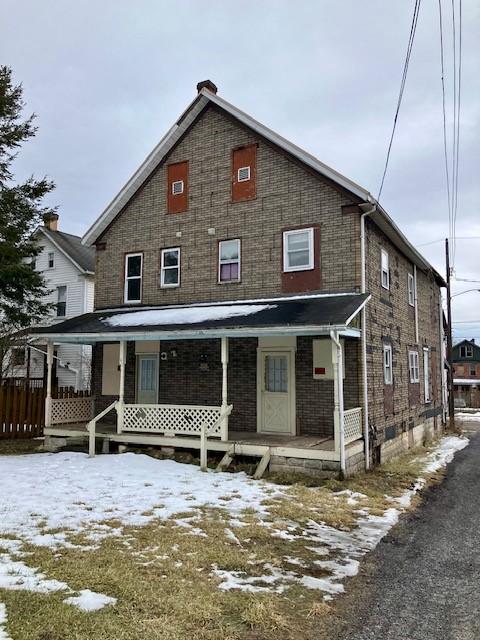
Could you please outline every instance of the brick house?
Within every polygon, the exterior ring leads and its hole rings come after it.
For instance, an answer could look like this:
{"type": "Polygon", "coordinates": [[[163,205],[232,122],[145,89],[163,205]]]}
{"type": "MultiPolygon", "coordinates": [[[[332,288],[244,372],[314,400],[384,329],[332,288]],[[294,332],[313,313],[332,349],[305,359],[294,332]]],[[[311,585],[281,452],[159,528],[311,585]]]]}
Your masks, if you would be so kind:
{"type": "MultiPolygon", "coordinates": [[[[355,472],[420,441],[426,432],[440,427],[443,409],[443,343],[440,288],[445,281],[413,247],[377,201],[367,191],[219,97],[211,81],[199,83],[195,99],[82,239],[96,248],[95,312],[74,319],[42,334],[42,339],[93,344],[94,414],[101,417],[110,407],[117,410],[116,431],[97,425],[97,436],[123,444],[134,442],[198,448],[201,423],[208,424],[208,449],[263,456],[263,466],[319,471],[355,472]]],[[[64,436],[83,432],[63,425],[76,419],[71,404],[68,418],[65,408],[52,409],[57,417],[47,416],[47,436],[64,436]]]]}
{"type": "Polygon", "coordinates": [[[458,406],[480,408],[480,347],[476,344],[474,339],[471,340],[464,340],[453,346],[452,355],[455,402],[458,406]]]}

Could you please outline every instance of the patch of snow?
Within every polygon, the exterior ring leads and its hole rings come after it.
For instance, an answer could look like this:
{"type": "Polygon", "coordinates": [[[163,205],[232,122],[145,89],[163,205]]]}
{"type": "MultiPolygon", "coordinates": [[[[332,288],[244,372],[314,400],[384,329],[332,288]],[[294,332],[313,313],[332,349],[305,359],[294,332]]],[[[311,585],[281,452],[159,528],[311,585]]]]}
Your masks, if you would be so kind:
{"type": "Polygon", "coordinates": [[[240,541],[236,535],[235,537],[235,535],[231,529],[225,527],[224,532],[227,538],[228,539],[238,545],[242,546],[240,541]]]}
{"type": "Polygon", "coordinates": [[[480,422],[480,412],[469,413],[467,412],[460,412],[455,414],[455,420],[459,420],[460,422],[465,421],[476,422],[480,422]]]}
{"type": "Polygon", "coordinates": [[[73,605],[86,612],[96,611],[108,605],[115,605],[118,599],[94,592],[88,589],[85,589],[80,591],[78,596],[73,596],[65,599],[63,602],[67,604],[73,605]]]}
{"type": "MultiPolygon", "coordinates": [[[[439,446],[427,456],[428,462],[424,470],[427,473],[432,473],[445,466],[453,460],[455,452],[464,448],[469,444],[469,440],[467,438],[455,436],[448,436],[441,439],[439,446]]],[[[478,418],[480,421],[480,414],[478,418]]]]}
{"type": "Polygon", "coordinates": [[[273,309],[278,306],[274,304],[259,304],[225,305],[188,308],[161,309],[126,312],[101,319],[105,325],[117,327],[168,325],[193,324],[209,321],[213,321],[248,316],[269,309],[273,309]]]}
{"type": "Polygon", "coordinates": [[[243,572],[239,571],[231,571],[221,570],[214,564],[211,574],[223,580],[218,586],[218,588],[225,591],[235,589],[247,592],[268,592],[283,593],[287,587],[285,583],[292,582],[298,578],[296,573],[284,571],[270,564],[266,563],[263,568],[270,572],[264,575],[254,576],[249,576],[243,572]]]}
{"type": "Polygon", "coordinates": [[[352,505],[356,505],[361,500],[368,497],[364,494],[347,489],[335,493],[335,496],[347,496],[347,504],[352,505]]]}

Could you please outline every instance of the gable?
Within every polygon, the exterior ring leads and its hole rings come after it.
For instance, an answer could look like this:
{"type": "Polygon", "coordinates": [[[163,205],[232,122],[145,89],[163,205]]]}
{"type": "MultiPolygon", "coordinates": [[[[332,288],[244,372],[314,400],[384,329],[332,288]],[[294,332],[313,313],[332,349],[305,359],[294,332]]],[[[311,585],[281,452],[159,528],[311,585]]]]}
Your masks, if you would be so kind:
{"type": "Polygon", "coordinates": [[[452,358],[454,362],[463,362],[465,363],[480,362],[480,346],[467,340],[465,340],[453,346],[452,353],[452,358]],[[472,347],[473,353],[472,357],[468,357],[460,355],[460,347],[467,346],[472,347]]]}

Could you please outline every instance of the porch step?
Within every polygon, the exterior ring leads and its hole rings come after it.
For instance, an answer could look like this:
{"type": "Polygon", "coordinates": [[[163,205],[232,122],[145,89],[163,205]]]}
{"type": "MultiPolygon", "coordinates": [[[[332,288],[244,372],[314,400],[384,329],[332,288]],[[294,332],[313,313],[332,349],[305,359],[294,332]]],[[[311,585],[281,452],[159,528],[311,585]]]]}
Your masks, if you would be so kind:
{"type": "Polygon", "coordinates": [[[234,459],[234,447],[230,447],[225,453],[221,460],[217,466],[216,471],[218,472],[225,471],[234,459]]]}
{"type": "Polygon", "coordinates": [[[270,449],[268,448],[262,457],[257,467],[253,476],[254,479],[260,479],[263,475],[269,464],[271,455],[270,453],[270,449]]]}

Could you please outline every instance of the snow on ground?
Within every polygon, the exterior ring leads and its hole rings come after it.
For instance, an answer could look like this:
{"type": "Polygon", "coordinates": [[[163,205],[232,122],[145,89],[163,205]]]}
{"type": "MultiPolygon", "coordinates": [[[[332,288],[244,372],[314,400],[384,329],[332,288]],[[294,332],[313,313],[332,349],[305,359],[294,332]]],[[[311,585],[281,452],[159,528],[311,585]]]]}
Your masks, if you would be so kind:
{"type": "Polygon", "coordinates": [[[480,422],[480,411],[475,411],[477,412],[463,412],[455,413],[455,420],[457,420],[461,422],[480,422]]]}
{"type": "Polygon", "coordinates": [[[73,596],[64,600],[65,603],[77,606],[84,611],[96,611],[108,605],[115,605],[118,599],[93,592],[88,589],[84,589],[79,592],[79,596],[73,596]]]}

